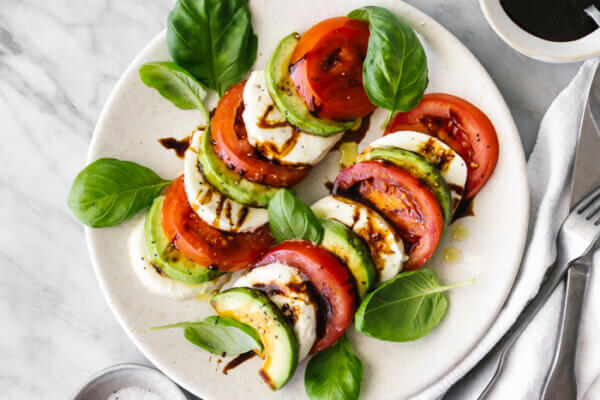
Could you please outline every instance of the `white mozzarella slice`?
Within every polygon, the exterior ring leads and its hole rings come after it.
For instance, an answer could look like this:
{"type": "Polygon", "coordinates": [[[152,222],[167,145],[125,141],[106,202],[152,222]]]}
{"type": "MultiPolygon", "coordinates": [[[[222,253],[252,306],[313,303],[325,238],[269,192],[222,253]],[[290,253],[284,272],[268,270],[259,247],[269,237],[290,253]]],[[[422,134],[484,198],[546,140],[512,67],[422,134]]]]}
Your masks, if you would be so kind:
{"type": "Polygon", "coordinates": [[[317,339],[317,306],[306,289],[305,282],[297,268],[278,263],[267,265],[255,268],[243,275],[235,282],[234,287],[249,287],[265,291],[271,301],[280,308],[283,313],[289,317],[293,323],[293,328],[299,343],[299,362],[306,357],[317,339]]]}
{"type": "Polygon", "coordinates": [[[282,164],[295,165],[316,165],[343,136],[343,132],[327,137],[323,137],[300,131],[290,125],[275,105],[267,89],[264,71],[253,71],[250,75],[244,89],[243,97],[244,109],[242,116],[246,129],[249,143],[268,159],[277,161],[282,164]]]}
{"type": "Polygon", "coordinates": [[[253,232],[268,222],[267,209],[248,206],[238,203],[222,194],[206,180],[198,163],[198,151],[204,130],[194,132],[189,149],[185,152],[184,169],[184,186],[189,203],[198,216],[208,224],[220,230],[234,232],[253,232]]]}
{"type": "Polygon", "coordinates": [[[188,284],[174,280],[158,270],[151,263],[146,251],[144,236],[144,219],[132,231],[129,241],[129,250],[132,266],[137,277],[143,286],[153,293],[162,296],[168,297],[177,300],[184,300],[192,298],[199,295],[210,294],[219,290],[228,280],[229,274],[225,274],[215,279],[199,284],[188,284]]]}
{"type": "Polygon", "coordinates": [[[379,213],[360,203],[338,196],[330,195],[321,199],[312,205],[312,209],[318,217],[335,220],[347,226],[360,236],[368,244],[377,272],[378,282],[385,282],[397,275],[402,269],[404,263],[408,258],[405,253],[403,242],[395,231],[379,213]]]}
{"type": "Polygon", "coordinates": [[[399,148],[417,153],[424,157],[434,165],[438,167],[442,176],[448,184],[453,201],[454,209],[458,205],[464,191],[467,177],[467,167],[465,161],[451,148],[443,142],[436,138],[423,133],[410,131],[398,131],[384,136],[371,143],[363,152],[364,154],[374,148],[391,147],[399,148]]]}

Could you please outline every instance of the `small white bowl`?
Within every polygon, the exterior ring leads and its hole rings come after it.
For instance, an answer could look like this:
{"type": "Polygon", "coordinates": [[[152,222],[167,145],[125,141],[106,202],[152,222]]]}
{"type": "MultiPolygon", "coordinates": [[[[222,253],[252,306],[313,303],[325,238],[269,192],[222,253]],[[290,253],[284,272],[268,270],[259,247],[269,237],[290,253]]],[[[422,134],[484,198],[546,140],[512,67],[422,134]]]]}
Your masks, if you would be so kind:
{"type": "Polygon", "coordinates": [[[110,395],[119,390],[129,387],[136,387],[151,391],[165,400],[189,400],[184,391],[165,375],[156,369],[136,364],[120,364],[102,370],[93,375],[89,379],[76,393],[73,397],[73,400],[107,400],[110,395]]]}
{"type": "Polygon", "coordinates": [[[480,5],[487,20],[492,27],[501,38],[508,44],[516,50],[525,55],[538,60],[555,63],[562,63],[579,61],[600,55],[600,28],[581,38],[573,41],[565,42],[555,42],[539,38],[527,32],[517,25],[507,14],[501,5],[499,0],[480,0],[480,5]]]}

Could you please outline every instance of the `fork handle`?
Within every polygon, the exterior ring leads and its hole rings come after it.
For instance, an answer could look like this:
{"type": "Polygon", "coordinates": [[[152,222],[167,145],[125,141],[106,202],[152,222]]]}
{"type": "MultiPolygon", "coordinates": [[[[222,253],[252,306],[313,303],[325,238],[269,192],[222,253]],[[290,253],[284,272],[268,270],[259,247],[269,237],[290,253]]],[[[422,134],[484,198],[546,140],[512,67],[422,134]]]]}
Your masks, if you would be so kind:
{"type": "Polygon", "coordinates": [[[542,391],[541,400],[577,400],[577,389],[575,375],[575,365],[576,349],[580,323],[585,295],[590,273],[590,267],[584,264],[574,263],[567,272],[567,282],[565,296],[562,311],[561,321],[557,345],[553,361],[542,391]]]}
{"type": "Polygon", "coordinates": [[[536,295],[525,307],[514,323],[484,358],[468,373],[455,383],[444,396],[444,400],[480,399],[485,399],[490,393],[501,374],[506,354],[520,335],[542,307],[558,285],[562,281],[566,271],[571,262],[564,258],[562,253],[559,253],[557,259],[553,265],[549,267],[546,275],[536,295]],[[482,389],[482,383],[486,385],[482,389]]]}

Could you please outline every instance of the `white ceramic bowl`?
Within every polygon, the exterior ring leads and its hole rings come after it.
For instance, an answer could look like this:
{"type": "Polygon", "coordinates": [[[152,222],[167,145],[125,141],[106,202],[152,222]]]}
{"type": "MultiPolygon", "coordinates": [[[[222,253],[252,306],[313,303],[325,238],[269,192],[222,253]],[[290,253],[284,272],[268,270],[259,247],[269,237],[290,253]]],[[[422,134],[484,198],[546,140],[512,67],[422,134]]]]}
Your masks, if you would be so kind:
{"type": "Polygon", "coordinates": [[[538,60],[555,63],[562,63],[579,61],[600,55],[600,29],[597,29],[588,35],[577,40],[566,42],[555,42],[539,38],[527,32],[517,25],[507,14],[501,5],[499,0],[480,0],[480,5],[485,16],[489,23],[499,36],[508,44],[516,50],[525,55],[538,60]]]}
{"type": "Polygon", "coordinates": [[[102,370],[91,376],[87,382],[81,386],[73,397],[73,400],[105,400],[113,393],[119,390],[130,387],[136,387],[150,391],[163,399],[174,400],[189,400],[186,394],[172,381],[165,375],[156,369],[136,364],[119,364],[102,370]]]}

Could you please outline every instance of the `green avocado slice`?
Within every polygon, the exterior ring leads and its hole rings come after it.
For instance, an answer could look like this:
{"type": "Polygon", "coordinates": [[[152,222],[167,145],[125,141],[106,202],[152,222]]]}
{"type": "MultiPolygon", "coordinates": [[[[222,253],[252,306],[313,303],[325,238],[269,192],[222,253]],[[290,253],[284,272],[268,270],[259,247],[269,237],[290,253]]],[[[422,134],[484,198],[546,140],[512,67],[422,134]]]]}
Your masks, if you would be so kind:
{"type": "Polygon", "coordinates": [[[278,308],[269,299],[266,295],[257,290],[239,286],[217,294],[211,299],[211,304],[219,316],[232,319],[250,326],[256,330],[260,336],[263,346],[264,362],[259,374],[268,385],[274,390],[281,388],[293,375],[298,365],[298,341],[291,324],[278,308]]]}
{"type": "Polygon", "coordinates": [[[285,117],[292,125],[305,132],[320,136],[331,136],[348,129],[355,125],[356,121],[336,121],[319,118],[313,115],[302,99],[298,94],[290,77],[289,71],[291,58],[299,38],[298,33],[293,33],[282,39],[273,52],[265,70],[265,76],[269,92],[273,100],[278,108],[285,117]]]}
{"type": "Polygon", "coordinates": [[[320,219],[324,229],[324,233],[321,246],[330,251],[343,261],[354,277],[359,296],[362,299],[374,285],[376,277],[376,270],[370,254],[370,250],[360,237],[349,228],[339,222],[327,219],[320,219]]]}
{"type": "Polygon", "coordinates": [[[385,147],[383,148],[377,148],[359,156],[358,161],[375,160],[383,160],[406,170],[414,176],[424,182],[432,191],[436,197],[442,210],[446,224],[450,223],[452,216],[453,205],[449,187],[437,169],[421,155],[403,149],[392,147],[385,147]]]}
{"type": "Polygon", "coordinates": [[[198,152],[198,162],[207,181],[220,192],[231,199],[241,204],[258,207],[267,207],[270,200],[279,189],[253,182],[242,177],[228,168],[215,152],[211,144],[210,128],[208,128],[202,133],[197,133],[202,135],[198,152]]]}
{"type": "Polygon", "coordinates": [[[165,235],[161,223],[161,212],[164,196],[159,196],[154,200],[147,213],[144,225],[145,241],[146,249],[153,265],[160,269],[165,274],[171,278],[189,284],[199,284],[216,278],[222,275],[224,272],[213,270],[195,263],[185,257],[175,248],[165,235]]]}

